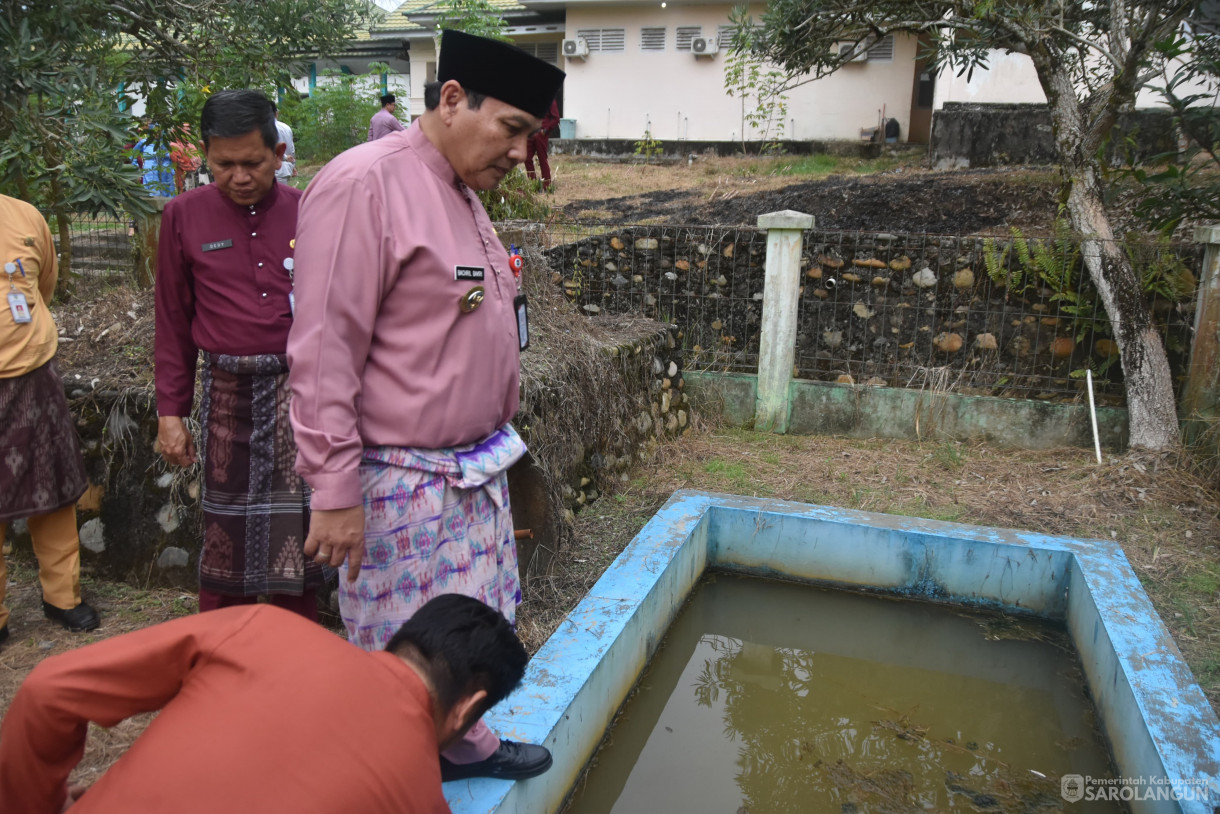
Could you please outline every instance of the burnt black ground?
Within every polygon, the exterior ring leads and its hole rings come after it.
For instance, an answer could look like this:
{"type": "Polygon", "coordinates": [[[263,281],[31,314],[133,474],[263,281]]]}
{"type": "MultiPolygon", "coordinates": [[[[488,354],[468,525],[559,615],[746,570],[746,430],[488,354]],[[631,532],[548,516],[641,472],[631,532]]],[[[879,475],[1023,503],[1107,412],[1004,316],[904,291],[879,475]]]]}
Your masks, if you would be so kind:
{"type": "Polygon", "coordinates": [[[597,211],[603,220],[623,224],[660,221],[676,224],[754,226],[760,214],[783,210],[793,210],[814,215],[819,229],[945,234],[1006,233],[1015,226],[1030,234],[1049,234],[1057,208],[1058,185],[1051,172],[1003,169],[934,172],[906,170],[862,177],[831,176],[820,180],[795,183],[781,188],[732,197],[711,197],[705,191],[666,190],[610,199],[573,201],[564,208],[564,216],[580,220],[583,212],[597,211]]]}

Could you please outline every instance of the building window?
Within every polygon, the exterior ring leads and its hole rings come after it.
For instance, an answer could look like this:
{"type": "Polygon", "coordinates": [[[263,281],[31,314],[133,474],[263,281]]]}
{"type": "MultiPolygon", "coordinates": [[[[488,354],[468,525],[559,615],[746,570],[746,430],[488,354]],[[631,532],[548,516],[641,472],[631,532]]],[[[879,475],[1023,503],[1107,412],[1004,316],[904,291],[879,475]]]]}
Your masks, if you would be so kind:
{"type": "Polygon", "coordinates": [[[690,51],[693,38],[702,36],[702,26],[681,26],[676,28],[676,49],[679,51],[690,51]]]}
{"type": "MultiPolygon", "coordinates": [[[[717,38],[718,46],[721,51],[727,51],[732,48],[735,34],[737,30],[737,26],[732,24],[722,24],[717,26],[717,38]]],[[[753,27],[753,35],[755,38],[755,44],[752,50],[757,53],[761,51],[759,44],[763,33],[763,28],[760,24],[753,27]]]]}
{"type": "Polygon", "coordinates": [[[894,49],[894,35],[887,35],[880,40],[868,49],[868,61],[893,61],[894,49]]]}
{"type": "Polygon", "coordinates": [[[641,29],[641,50],[648,51],[663,51],[665,47],[666,33],[666,27],[645,27],[641,29]]]}
{"type": "Polygon", "coordinates": [[[590,52],[625,52],[625,29],[619,28],[605,28],[603,29],[578,29],[575,36],[586,39],[590,52]]]}
{"type": "Polygon", "coordinates": [[[531,43],[517,44],[518,47],[541,60],[554,65],[558,65],[559,50],[560,46],[558,42],[541,42],[537,43],[531,43]]]}

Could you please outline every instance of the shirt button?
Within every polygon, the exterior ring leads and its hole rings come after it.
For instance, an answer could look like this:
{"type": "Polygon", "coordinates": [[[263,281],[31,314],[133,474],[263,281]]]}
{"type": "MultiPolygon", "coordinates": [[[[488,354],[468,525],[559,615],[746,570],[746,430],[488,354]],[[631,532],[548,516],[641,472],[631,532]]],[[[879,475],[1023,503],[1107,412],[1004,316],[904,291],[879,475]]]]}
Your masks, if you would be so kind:
{"type": "Polygon", "coordinates": [[[260,262],[257,264],[259,268],[262,268],[264,265],[264,263],[260,262]]]}
{"type": "Polygon", "coordinates": [[[251,237],[256,237],[257,233],[258,232],[252,232],[251,235],[251,237]]]}
{"type": "Polygon", "coordinates": [[[265,292],[263,292],[261,296],[264,298],[268,297],[267,296],[267,293],[265,292]]]}

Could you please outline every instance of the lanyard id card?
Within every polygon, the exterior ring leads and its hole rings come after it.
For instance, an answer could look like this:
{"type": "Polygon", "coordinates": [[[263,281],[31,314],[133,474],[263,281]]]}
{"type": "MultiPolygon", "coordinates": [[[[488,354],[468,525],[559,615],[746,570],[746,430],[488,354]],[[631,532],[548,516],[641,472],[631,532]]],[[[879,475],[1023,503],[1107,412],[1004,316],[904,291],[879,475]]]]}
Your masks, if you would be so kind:
{"type": "Polygon", "coordinates": [[[522,352],[529,347],[529,331],[528,326],[527,303],[526,295],[522,293],[517,295],[514,301],[514,307],[518,331],[519,341],[519,348],[522,352]]]}
{"type": "Polygon", "coordinates": [[[19,269],[24,277],[25,275],[24,269],[19,260],[4,264],[4,271],[8,275],[11,289],[7,296],[8,305],[15,323],[20,324],[26,324],[32,321],[29,304],[24,294],[16,290],[12,277],[19,269]]]}
{"type": "MultiPolygon", "coordinates": [[[[294,258],[290,257],[283,260],[283,266],[288,272],[290,280],[290,284],[294,285],[294,258]]],[[[289,289],[288,296],[290,307],[290,314],[295,318],[295,303],[294,288],[289,289]]]]}
{"type": "Polygon", "coordinates": [[[9,307],[15,322],[19,324],[29,323],[32,319],[29,308],[28,303],[24,294],[17,291],[10,291],[7,297],[9,307]]]}

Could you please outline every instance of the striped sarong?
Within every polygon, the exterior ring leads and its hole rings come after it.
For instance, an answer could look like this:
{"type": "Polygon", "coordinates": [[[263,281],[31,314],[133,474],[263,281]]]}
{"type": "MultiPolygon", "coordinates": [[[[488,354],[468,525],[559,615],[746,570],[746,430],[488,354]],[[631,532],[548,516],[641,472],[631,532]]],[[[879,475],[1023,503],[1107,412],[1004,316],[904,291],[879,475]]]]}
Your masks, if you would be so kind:
{"type": "Polygon", "coordinates": [[[84,492],[88,484],[74,420],[67,403],[63,382],[53,358],[36,369],[22,376],[0,379],[0,522],[48,513],[76,502],[84,492]]]}
{"type": "Polygon", "coordinates": [[[525,453],[525,445],[510,424],[476,445],[435,450],[382,447],[365,448],[360,470],[365,518],[365,553],[356,582],[339,579],[339,603],[349,640],[368,651],[380,650],[421,605],[439,594],[457,593],[473,597],[500,611],[512,624],[521,597],[506,470],[525,453]]]}
{"type": "Polygon", "coordinates": [[[321,566],[304,558],[303,547],[308,529],[309,497],[307,487],[294,469],[296,450],[289,418],[290,393],[286,355],[233,356],[204,353],[201,414],[204,481],[203,493],[204,541],[200,564],[200,588],[230,595],[284,594],[301,595],[305,589],[318,587],[325,580],[321,566]]]}

